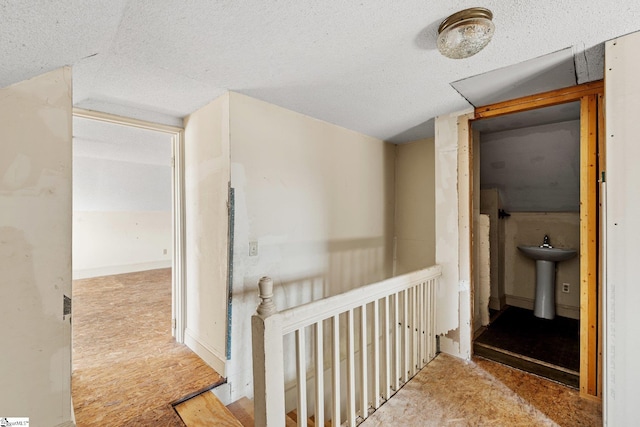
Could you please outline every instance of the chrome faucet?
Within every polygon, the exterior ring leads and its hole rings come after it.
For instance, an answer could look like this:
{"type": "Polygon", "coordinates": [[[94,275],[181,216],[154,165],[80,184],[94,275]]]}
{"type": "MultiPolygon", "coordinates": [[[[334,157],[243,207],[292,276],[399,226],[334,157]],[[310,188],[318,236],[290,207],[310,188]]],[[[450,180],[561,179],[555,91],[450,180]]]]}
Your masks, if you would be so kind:
{"type": "Polygon", "coordinates": [[[541,247],[539,248],[552,248],[552,247],[549,242],[549,238],[548,235],[545,235],[544,237],[543,244],[539,246],[541,247]]]}

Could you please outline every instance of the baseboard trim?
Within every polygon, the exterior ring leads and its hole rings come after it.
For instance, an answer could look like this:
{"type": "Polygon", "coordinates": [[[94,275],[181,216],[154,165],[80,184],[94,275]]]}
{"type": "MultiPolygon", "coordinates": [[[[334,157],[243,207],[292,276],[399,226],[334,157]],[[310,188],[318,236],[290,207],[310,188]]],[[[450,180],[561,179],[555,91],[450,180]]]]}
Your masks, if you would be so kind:
{"type": "MultiPolygon", "coordinates": [[[[530,310],[534,310],[534,300],[528,298],[510,295],[506,295],[506,304],[508,305],[530,310]]],[[[580,316],[580,308],[566,305],[556,304],[556,314],[560,316],[569,318],[579,320],[580,316]]]]}
{"type": "Polygon", "coordinates": [[[72,421],[66,421],[66,422],[59,424],[56,426],[54,427],[76,427],[76,424],[72,421]]]}
{"type": "Polygon", "coordinates": [[[232,397],[231,388],[230,384],[225,382],[214,388],[210,391],[226,406],[233,403],[232,397]]]}
{"type": "Polygon", "coordinates": [[[163,260],[161,261],[157,261],[131,264],[100,267],[87,269],[73,270],[72,275],[73,280],[90,278],[113,275],[158,269],[167,268],[172,268],[172,260],[163,260]]]}
{"type": "Polygon", "coordinates": [[[216,354],[215,350],[214,350],[200,340],[197,334],[193,331],[187,328],[184,335],[186,345],[206,363],[219,373],[220,375],[225,376],[225,358],[216,354]]]}
{"type": "Polygon", "coordinates": [[[495,310],[501,310],[507,304],[506,301],[506,297],[504,294],[501,298],[490,296],[489,303],[489,308],[495,310]]]}

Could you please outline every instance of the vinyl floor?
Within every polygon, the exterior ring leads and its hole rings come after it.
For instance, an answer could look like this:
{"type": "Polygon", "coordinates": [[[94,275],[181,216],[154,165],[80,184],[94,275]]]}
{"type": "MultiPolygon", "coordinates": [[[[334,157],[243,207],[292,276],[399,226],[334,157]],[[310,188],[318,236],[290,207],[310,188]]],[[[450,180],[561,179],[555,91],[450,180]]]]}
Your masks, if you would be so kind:
{"type": "Polygon", "coordinates": [[[579,371],[580,354],[579,320],[571,319],[557,316],[552,320],[538,318],[533,315],[533,311],[515,307],[509,307],[498,316],[476,340],[476,342],[486,344],[534,359],[574,371],[579,371]]]}
{"type": "Polygon", "coordinates": [[[175,402],[221,383],[224,379],[184,345],[176,344],[171,335],[171,269],[161,269],[142,272],[78,280],[73,282],[73,352],[72,395],[77,426],[185,426],[171,406],[175,402]]]}

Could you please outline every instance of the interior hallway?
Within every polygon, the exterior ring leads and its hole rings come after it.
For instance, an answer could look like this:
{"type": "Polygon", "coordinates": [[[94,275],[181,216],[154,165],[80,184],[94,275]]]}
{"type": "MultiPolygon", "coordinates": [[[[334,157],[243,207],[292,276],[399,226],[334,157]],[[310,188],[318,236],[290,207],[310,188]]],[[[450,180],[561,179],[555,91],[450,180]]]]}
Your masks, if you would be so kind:
{"type": "Polygon", "coordinates": [[[397,425],[424,426],[596,426],[602,425],[601,402],[580,398],[578,391],[551,381],[484,359],[476,358],[470,363],[444,354],[440,354],[411,380],[388,402],[361,424],[361,427],[371,427],[397,425]]]}
{"type": "Polygon", "coordinates": [[[171,335],[171,268],[73,281],[73,358],[72,393],[77,427],[103,425],[115,426],[130,425],[179,426],[183,424],[171,405],[187,396],[221,383],[224,379],[184,345],[175,343],[171,335]]]}

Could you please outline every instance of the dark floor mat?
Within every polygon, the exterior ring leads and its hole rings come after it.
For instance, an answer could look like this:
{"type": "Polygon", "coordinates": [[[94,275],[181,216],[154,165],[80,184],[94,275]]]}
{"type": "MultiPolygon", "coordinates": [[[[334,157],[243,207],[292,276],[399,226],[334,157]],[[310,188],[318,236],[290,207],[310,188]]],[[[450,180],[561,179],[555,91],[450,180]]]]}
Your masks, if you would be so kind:
{"type": "Polygon", "coordinates": [[[543,319],[535,317],[532,311],[515,307],[508,307],[476,340],[476,342],[488,345],[575,371],[579,371],[580,358],[579,321],[557,316],[552,320],[543,319]]]}

